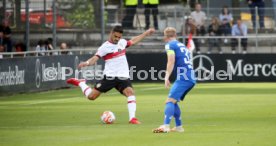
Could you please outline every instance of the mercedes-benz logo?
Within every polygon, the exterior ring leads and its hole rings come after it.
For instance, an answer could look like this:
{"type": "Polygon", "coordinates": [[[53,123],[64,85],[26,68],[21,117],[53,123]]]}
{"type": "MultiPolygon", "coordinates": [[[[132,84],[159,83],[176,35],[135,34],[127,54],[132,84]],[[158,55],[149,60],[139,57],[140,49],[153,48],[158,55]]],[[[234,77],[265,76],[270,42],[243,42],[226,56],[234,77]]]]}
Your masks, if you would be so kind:
{"type": "Polygon", "coordinates": [[[193,56],[193,60],[192,58],[195,73],[196,79],[200,81],[209,80],[213,73],[211,69],[212,65],[213,67],[214,65],[213,61],[207,56],[205,55],[198,55],[194,57],[193,56]]]}
{"type": "Polygon", "coordinates": [[[40,60],[38,59],[36,60],[35,71],[35,75],[36,87],[39,88],[40,86],[41,80],[40,65],[40,60]]]}

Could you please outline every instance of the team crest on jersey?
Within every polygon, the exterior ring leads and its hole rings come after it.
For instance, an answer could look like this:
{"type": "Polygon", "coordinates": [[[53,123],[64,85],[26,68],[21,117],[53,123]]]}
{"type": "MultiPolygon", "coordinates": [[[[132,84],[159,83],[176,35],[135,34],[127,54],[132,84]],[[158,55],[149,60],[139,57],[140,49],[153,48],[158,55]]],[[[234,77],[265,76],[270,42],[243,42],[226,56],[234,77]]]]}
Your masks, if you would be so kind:
{"type": "Polygon", "coordinates": [[[101,86],[101,83],[97,83],[96,86],[98,88],[102,87],[101,86]]]}

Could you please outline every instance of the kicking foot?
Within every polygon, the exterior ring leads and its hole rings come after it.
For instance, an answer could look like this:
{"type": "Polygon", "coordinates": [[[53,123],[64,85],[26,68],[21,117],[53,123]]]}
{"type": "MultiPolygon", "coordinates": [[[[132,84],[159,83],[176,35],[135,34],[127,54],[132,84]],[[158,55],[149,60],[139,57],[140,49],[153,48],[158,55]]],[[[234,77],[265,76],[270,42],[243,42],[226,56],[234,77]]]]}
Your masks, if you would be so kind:
{"type": "Polygon", "coordinates": [[[141,122],[136,118],[132,118],[129,122],[129,124],[141,124],[141,122]]]}
{"type": "Polygon", "coordinates": [[[153,133],[166,133],[170,132],[170,128],[168,126],[162,125],[161,126],[157,128],[152,130],[153,133]]]}
{"type": "Polygon", "coordinates": [[[170,131],[175,132],[184,132],[184,128],[181,126],[177,126],[179,127],[175,127],[170,130],[170,131]]]}
{"type": "Polygon", "coordinates": [[[84,79],[70,78],[66,81],[69,85],[70,84],[77,86],[80,84],[78,83],[85,82],[85,80],[84,79]]]}

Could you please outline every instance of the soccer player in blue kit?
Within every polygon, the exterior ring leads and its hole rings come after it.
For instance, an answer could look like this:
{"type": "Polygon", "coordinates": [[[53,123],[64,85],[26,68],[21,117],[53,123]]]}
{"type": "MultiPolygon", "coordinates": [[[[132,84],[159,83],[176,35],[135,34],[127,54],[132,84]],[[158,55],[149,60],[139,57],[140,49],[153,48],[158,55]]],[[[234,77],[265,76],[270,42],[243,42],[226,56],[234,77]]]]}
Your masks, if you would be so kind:
{"type": "Polygon", "coordinates": [[[196,82],[195,80],[193,67],[191,61],[190,52],[185,45],[177,40],[176,35],[176,29],[172,27],[167,27],[164,31],[164,40],[166,43],[165,47],[167,54],[167,65],[165,79],[165,87],[168,88],[170,87],[170,83],[169,79],[172,73],[176,73],[176,79],[173,85],[170,90],[166,103],[164,114],[165,113],[164,124],[157,128],[152,130],[155,133],[167,133],[171,131],[184,132],[184,128],[182,126],[181,115],[181,111],[178,104],[179,100],[184,100],[185,95],[193,88],[196,82]],[[175,122],[176,126],[170,130],[170,122],[173,117],[175,118],[175,122]]]}

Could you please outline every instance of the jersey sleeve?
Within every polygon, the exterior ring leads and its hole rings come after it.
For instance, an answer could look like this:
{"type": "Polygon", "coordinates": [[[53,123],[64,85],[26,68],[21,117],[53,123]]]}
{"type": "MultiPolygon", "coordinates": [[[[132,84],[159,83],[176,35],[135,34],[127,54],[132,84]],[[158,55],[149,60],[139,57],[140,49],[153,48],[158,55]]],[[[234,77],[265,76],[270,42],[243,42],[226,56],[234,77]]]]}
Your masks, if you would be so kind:
{"type": "Polygon", "coordinates": [[[107,51],[106,51],[104,46],[102,45],[103,46],[99,47],[95,55],[95,56],[99,56],[97,57],[101,58],[107,54],[107,51]]]}
{"type": "Polygon", "coordinates": [[[168,55],[171,54],[175,54],[175,53],[174,49],[169,45],[171,44],[166,44],[165,47],[165,49],[168,55]]]}
{"type": "Polygon", "coordinates": [[[123,39],[119,40],[119,41],[117,45],[119,49],[124,50],[127,46],[127,40],[123,39]]]}
{"type": "Polygon", "coordinates": [[[131,40],[127,40],[126,48],[127,48],[133,45],[133,42],[131,40]]]}

